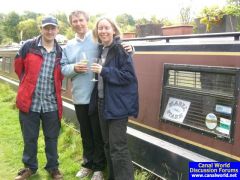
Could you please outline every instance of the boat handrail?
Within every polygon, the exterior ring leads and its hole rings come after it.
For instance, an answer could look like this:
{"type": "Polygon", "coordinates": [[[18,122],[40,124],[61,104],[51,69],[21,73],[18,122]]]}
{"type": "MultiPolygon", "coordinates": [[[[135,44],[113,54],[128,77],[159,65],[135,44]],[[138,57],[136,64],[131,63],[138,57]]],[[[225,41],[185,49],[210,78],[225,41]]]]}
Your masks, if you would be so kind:
{"type": "Polygon", "coordinates": [[[132,38],[126,38],[122,40],[125,41],[151,41],[166,40],[166,43],[169,43],[171,39],[181,39],[198,38],[205,38],[228,37],[234,37],[234,41],[239,41],[240,32],[230,32],[226,33],[214,33],[196,34],[181,35],[167,36],[156,36],[150,37],[132,38]]]}

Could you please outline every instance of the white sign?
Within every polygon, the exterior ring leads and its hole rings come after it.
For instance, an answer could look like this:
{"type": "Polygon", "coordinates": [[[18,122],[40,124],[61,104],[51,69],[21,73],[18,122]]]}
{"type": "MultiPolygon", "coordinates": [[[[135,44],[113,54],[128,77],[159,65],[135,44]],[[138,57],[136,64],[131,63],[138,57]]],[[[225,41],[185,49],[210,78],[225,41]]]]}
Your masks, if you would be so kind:
{"type": "Polygon", "coordinates": [[[164,113],[163,118],[169,120],[174,121],[180,123],[182,123],[184,120],[190,106],[191,102],[180,99],[170,97],[164,113]]]}
{"type": "Polygon", "coordinates": [[[219,105],[217,104],[215,108],[216,112],[217,112],[229,115],[233,114],[232,113],[232,108],[229,106],[219,105]]]}

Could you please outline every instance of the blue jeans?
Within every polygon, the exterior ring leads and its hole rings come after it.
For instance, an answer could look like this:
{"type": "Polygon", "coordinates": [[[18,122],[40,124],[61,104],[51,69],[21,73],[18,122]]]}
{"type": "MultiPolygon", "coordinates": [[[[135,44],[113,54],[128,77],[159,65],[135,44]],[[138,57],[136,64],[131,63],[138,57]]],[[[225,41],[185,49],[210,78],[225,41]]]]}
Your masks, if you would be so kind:
{"type": "Polygon", "coordinates": [[[24,147],[22,161],[26,167],[30,168],[33,172],[36,172],[38,168],[37,152],[37,148],[40,126],[40,120],[42,120],[42,128],[44,136],[45,144],[45,150],[47,161],[45,168],[46,170],[50,171],[54,169],[58,168],[59,163],[58,162],[58,154],[57,149],[58,139],[60,128],[60,122],[58,116],[58,112],[56,111],[43,113],[43,112],[37,113],[39,112],[32,112],[26,113],[19,111],[19,116],[22,133],[24,142],[24,147]]]}

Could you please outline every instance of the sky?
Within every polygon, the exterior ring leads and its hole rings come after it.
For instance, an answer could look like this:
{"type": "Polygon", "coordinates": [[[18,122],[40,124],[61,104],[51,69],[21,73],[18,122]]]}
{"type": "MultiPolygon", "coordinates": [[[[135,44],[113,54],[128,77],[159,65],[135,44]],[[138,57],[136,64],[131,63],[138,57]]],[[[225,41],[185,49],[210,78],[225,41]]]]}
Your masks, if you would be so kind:
{"type": "Polygon", "coordinates": [[[227,0],[118,0],[120,1],[112,0],[42,0],[38,1],[22,0],[6,0],[0,7],[0,13],[7,13],[11,11],[14,11],[18,13],[21,13],[25,11],[31,11],[40,13],[49,14],[59,12],[64,12],[68,14],[72,11],[77,9],[86,11],[91,15],[95,15],[100,13],[105,15],[114,17],[121,14],[125,13],[130,14],[135,18],[143,18],[141,17],[149,18],[154,15],[159,18],[176,19],[179,15],[180,8],[185,6],[190,6],[193,14],[195,17],[204,6],[210,6],[214,4],[218,4],[219,6],[223,6],[227,0]]]}

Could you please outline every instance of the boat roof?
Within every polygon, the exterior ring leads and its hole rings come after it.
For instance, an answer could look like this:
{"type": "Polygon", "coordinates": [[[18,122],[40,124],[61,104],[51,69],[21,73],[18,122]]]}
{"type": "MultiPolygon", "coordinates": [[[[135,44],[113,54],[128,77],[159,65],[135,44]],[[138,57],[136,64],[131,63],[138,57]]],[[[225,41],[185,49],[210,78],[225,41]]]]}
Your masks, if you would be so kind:
{"type": "Polygon", "coordinates": [[[199,34],[186,35],[166,36],[149,36],[141,38],[136,38],[126,39],[122,40],[125,41],[130,42],[131,45],[135,45],[139,46],[144,45],[144,46],[149,45],[186,45],[199,44],[197,45],[204,44],[240,44],[239,38],[240,34],[239,32],[233,32],[229,33],[219,33],[199,34]]]}

